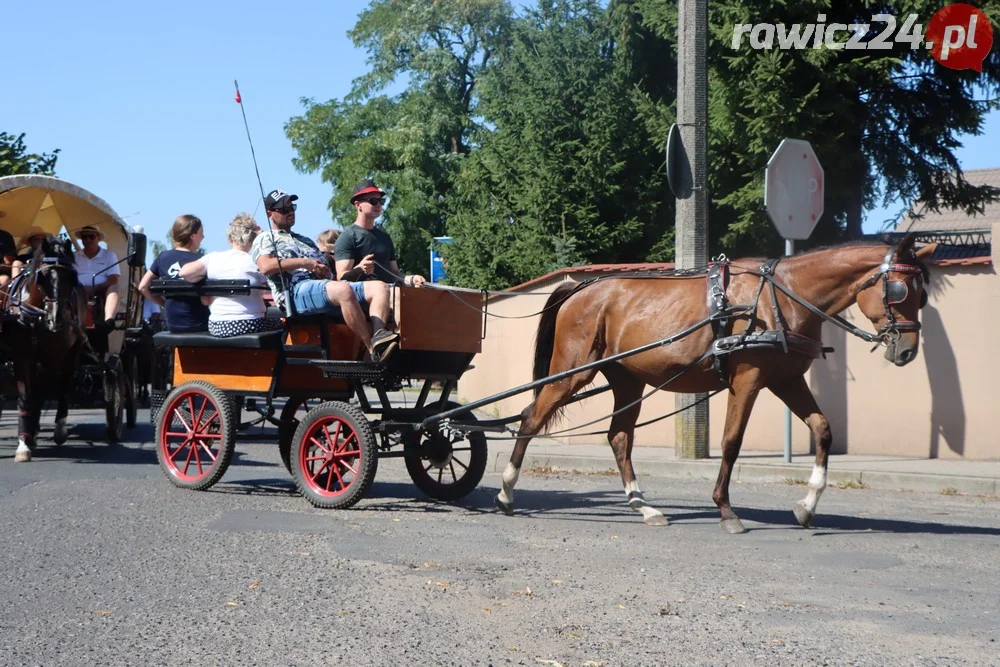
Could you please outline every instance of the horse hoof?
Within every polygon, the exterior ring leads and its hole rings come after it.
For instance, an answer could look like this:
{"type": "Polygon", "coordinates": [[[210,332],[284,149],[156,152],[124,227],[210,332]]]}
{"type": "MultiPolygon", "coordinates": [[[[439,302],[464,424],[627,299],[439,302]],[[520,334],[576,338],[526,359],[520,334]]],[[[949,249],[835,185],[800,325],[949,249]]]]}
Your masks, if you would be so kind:
{"type": "Polygon", "coordinates": [[[721,520],[720,524],[723,531],[729,534],[742,534],[747,532],[747,531],[740,519],[733,517],[735,518],[721,520]]]}
{"type": "Polygon", "coordinates": [[[502,501],[498,495],[495,499],[496,507],[507,516],[513,516],[514,512],[513,504],[511,501],[510,503],[502,501]]]}
{"type": "Polygon", "coordinates": [[[643,520],[644,524],[651,526],[669,526],[669,521],[664,515],[660,514],[658,515],[652,515],[644,518],[643,520]]]}
{"type": "Polygon", "coordinates": [[[57,423],[54,430],[53,440],[56,445],[60,445],[65,443],[68,437],[68,429],[65,423],[59,424],[57,423]]]}
{"type": "Polygon", "coordinates": [[[31,450],[26,447],[22,450],[20,446],[16,452],[14,458],[14,462],[30,462],[32,458],[31,450]]]}
{"type": "Polygon", "coordinates": [[[795,505],[793,512],[799,524],[804,528],[812,528],[812,521],[814,514],[807,509],[804,503],[800,502],[795,505]]]}

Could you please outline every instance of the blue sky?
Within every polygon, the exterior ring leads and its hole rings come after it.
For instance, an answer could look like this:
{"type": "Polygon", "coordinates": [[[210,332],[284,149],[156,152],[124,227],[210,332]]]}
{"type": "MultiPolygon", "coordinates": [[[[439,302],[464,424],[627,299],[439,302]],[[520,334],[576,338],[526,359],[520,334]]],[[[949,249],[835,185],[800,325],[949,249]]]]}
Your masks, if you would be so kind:
{"type": "MultiPolygon", "coordinates": [[[[265,191],[278,187],[300,195],[297,230],[312,237],[332,224],[327,205],[332,190],[315,174],[299,174],[292,166],[293,151],[283,132],[283,124],[303,110],[300,97],[324,101],[345,96],[354,78],[365,72],[365,54],[354,48],[346,34],[368,2],[363,0],[215,3],[184,0],[169,3],[32,1],[12,0],[4,4],[5,50],[8,56],[0,102],[2,131],[25,134],[29,150],[39,152],[61,148],[56,174],[104,198],[130,225],[143,225],[151,239],[162,240],[174,218],[183,212],[199,215],[207,225],[206,249],[224,248],[224,229],[233,215],[244,210],[265,218],[258,208],[260,195],[238,105],[234,101],[233,79],[239,80],[265,191]]],[[[984,135],[959,151],[964,169],[1000,167],[1000,113],[991,115],[984,135]]],[[[866,231],[876,231],[889,212],[876,211],[869,213],[866,231]]]]}

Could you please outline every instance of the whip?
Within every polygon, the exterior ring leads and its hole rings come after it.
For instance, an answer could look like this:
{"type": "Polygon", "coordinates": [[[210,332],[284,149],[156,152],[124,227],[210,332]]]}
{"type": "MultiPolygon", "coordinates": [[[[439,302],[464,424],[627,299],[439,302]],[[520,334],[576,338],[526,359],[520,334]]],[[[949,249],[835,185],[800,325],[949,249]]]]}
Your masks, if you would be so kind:
{"type": "MultiPolygon", "coordinates": [[[[261,201],[265,203],[265,215],[267,215],[267,210],[264,192],[246,115],[241,96],[237,80],[234,80],[235,92],[235,101],[239,104],[241,111],[248,141],[250,148],[261,197],[261,201]]],[[[282,293],[284,297],[284,309],[287,317],[292,317],[292,311],[291,296],[286,285],[284,273],[281,266],[281,261],[272,227],[269,218],[267,225],[278,266],[278,274],[282,293]]]]}

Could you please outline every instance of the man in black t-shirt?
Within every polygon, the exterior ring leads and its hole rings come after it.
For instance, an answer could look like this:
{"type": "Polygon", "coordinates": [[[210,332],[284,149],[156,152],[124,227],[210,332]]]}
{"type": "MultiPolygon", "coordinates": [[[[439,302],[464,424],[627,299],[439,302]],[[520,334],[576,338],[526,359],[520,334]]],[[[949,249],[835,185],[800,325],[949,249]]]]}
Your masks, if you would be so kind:
{"type": "MultiPolygon", "coordinates": [[[[374,278],[390,284],[395,284],[400,281],[400,272],[394,247],[389,235],[374,225],[376,219],[382,215],[385,198],[385,192],[378,188],[371,179],[364,179],[355,189],[351,201],[357,211],[355,222],[342,231],[334,246],[337,279],[347,278],[354,281],[374,278]]],[[[424,277],[416,274],[402,276],[403,284],[413,286],[423,286],[426,281],[424,277]]]]}

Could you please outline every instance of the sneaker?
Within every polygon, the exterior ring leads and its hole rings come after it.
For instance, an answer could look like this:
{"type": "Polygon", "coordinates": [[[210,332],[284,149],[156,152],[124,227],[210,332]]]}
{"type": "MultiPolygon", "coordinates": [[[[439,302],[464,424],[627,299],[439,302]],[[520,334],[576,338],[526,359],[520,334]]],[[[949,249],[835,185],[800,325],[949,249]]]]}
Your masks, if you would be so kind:
{"type": "Polygon", "coordinates": [[[399,346],[399,334],[385,329],[381,329],[372,336],[372,359],[378,363],[385,363],[386,361],[399,346]]]}

